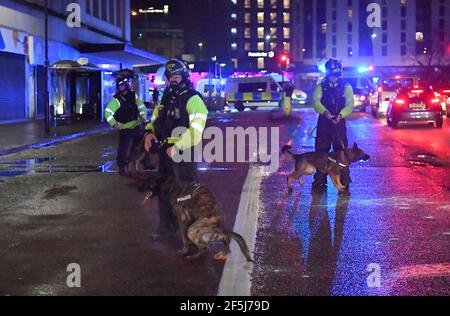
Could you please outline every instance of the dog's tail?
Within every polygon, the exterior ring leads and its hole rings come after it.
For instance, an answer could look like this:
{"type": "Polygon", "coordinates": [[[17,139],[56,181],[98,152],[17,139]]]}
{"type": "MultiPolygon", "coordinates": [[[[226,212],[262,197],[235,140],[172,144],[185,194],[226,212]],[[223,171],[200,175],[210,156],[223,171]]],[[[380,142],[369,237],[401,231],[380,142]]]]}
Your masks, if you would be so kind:
{"type": "Polygon", "coordinates": [[[226,230],[225,231],[227,237],[234,239],[238,244],[243,254],[246,258],[248,262],[253,262],[253,260],[251,258],[250,252],[246,243],[243,237],[240,235],[232,231],[226,230]]]}
{"type": "Polygon", "coordinates": [[[287,160],[291,160],[292,161],[296,159],[294,159],[294,155],[291,151],[292,147],[288,145],[287,145],[283,146],[283,147],[281,151],[283,153],[287,160]]]}

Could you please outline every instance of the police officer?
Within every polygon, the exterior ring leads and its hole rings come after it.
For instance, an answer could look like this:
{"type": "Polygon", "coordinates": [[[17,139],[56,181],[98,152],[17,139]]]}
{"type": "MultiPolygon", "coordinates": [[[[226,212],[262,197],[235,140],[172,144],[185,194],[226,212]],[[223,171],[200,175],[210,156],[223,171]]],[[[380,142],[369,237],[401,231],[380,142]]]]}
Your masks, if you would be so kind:
{"type": "MultiPolygon", "coordinates": [[[[341,78],[342,74],[342,64],[337,60],[331,59],[325,64],[326,76],[322,82],[316,86],[313,96],[314,108],[319,115],[317,127],[317,134],[315,148],[316,152],[329,152],[333,144],[333,151],[339,151],[343,149],[342,144],[346,147],[348,147],[345,118],[352,113],[354,105],[354,98],[352,86],[346,82],[341,78]]],[[[326,190],[327,186],[327,178],[326,174],[317,171],[314,177],[313,190],[326,190]]],[[[346,193],[349,193],[349,185],[351,181],[349,168],[342,170],[341,181],[346,188],[346,193]]]]}
{"type": "Polygon", "coordinates": [[[140,128],[140,123],[146,121],[147,117],[147,110],[142,100],[135,95],[130,86],[130,80],[124,76],[119,76],[116,80],[116,88],[117,92],[109,103],[105,111],[105,117],[110,126],[119,131],[119,144],[117,158],[117,162],[120,175],[125,175],[125,168],[128,163],[129,156],[132,150],[139,142],[142,138],[142,132],[140,128]]]}
{"type": "MultiPolygon", "coordinates": [[[[158,146],[159,150],[160,162],[159,172],[166,176],[174,176],[180,180],[190,182],[195,186],[198,181],[196,166],[193,154],[193,147],[201,142],[206,123],[208,111],[199,93],[193,89],[189,76],[189,67],[181,60],[174,59],[167,62],[165,68],[165,75],[168,85],[162,96],[160,105],[155,108],[150,122],[146,128],[147,132],[145,136],[145,150],[149,151],[152,146],[158,146]],[[173,161],[174,156],[184,151],[192,152],[191,158],[187,161],[177,162],[173,161]],[[174,129],[184,127],[186,131],[180,135],[173,135],[174,129]]],[[[158,230],[151,236],[155,240],[173,236],[177,229],[176,220],[165,196],[158,196],[159,202],[159,214],[160,218],[158,230]]]]}

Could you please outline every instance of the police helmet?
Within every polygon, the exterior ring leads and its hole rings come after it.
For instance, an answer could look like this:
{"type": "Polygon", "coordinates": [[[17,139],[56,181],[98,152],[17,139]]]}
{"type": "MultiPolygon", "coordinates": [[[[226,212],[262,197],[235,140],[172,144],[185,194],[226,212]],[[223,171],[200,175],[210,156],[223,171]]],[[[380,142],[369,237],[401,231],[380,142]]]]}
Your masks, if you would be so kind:
{"type": "Polygon", "coordinates": [[[333,75],[338,77],[342,76],[342,63],[339,61],[335,59],[331,59],[327,61],[325,65],[326,73],[327,76],[333,75]]]}

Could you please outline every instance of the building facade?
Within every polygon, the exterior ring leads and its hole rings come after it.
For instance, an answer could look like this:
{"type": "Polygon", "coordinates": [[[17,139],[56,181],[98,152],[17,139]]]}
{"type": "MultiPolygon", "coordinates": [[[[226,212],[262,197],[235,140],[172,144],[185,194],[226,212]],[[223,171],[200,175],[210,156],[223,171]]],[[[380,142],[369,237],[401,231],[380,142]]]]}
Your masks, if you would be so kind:
{"type": "MultiPolygon", "coordinates": [[[[49,54],[49,86],[50,105],[54,115],[81,116],[89,116],[102,120],[103,108],[114,91],[113,71],[141,64],[159,63],[165,61],[162,57],[134,49],[130,45],[130,2],[126,0],[55,0],[49,2],[48,30],[49,34],[48,50],[49,54]],[[80,25],[73,25],[77,20],[72,13],[79,13],[80,25]]],[[[0,5],[0,79],[2,93],[0,97],[0,122],[6,122],[38,118],[42,118],[44,111],[44,94],[46,90],[45,73],[45,45],[44,0],[3,0],[0,5]]]]}
{"type": "Polygon", "coordinates": [[[450,38],[450,0],[350,0],[301,0],[302,35],[300,40],[302,55],[300,59],[304,64],[316,64],[319,59],[334,57],[342,60],[345,66],[349,67],[372,66],[377,67],[422,66],[445,64],[449,62],[445,55],[448,54],[450,38]],[[381,8],[381,26],[372,28],[367,25],[367,20],[369,13],[367,8],[370,3],[378,3],[381,8]]]}
{"type": "Polygon", "coordinates": [[[301,22],[300,18],[301,8],[301,2],[297,0],[231,0],[229,3],[229,46],[231,62],[235,69],[241,71],[259,71],[263,70],[272,71],[279,71],[279,56],[284,53],[288,55],[291,63],[300,62],[301,54],[301,43],[300,38],[301,22]]]}

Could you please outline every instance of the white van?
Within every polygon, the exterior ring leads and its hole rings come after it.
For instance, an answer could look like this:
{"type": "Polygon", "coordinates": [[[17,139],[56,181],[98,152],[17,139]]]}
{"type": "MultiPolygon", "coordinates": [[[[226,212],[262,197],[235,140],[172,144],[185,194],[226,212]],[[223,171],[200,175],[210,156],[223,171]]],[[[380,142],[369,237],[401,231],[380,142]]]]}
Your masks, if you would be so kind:
{"type": "Polygon", "coordinates": [[[225,101],[228,106],[234,106],[237,110],[242,111],[247,107],[255,111],[259,107],[271,108],[280,106],[282,99],[282,87],[270,76],[262,76],[260,77],[244,77],[228,78],[225,87],[225,101]]]}

